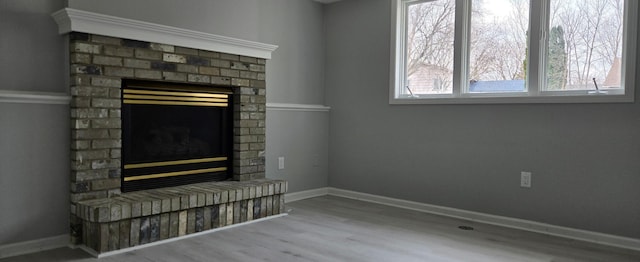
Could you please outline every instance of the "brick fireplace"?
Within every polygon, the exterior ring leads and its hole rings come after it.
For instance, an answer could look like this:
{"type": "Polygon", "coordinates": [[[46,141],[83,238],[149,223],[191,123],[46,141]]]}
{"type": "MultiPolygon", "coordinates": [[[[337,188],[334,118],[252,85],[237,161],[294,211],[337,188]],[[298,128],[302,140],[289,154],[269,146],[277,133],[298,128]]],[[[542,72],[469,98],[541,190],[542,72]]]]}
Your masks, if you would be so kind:
{"type": "MultiPolygon", "coordinates": [[[[71,219],[71,241],[99,254],[163,240],[279,214],[284,212],[284,194],[287,189],[286,181],[265,179],[265,167],[266,57],[223,52],[230,49],[223,46],[218,52],[216,45],[203,45],[203,38],[195,32],[183,30],[176,34],[177,40],[168,38],[167,42],[155,41],[168,36],[161,32],[131,34],[123,25],[137,24],[149,27],[147,23],[66,9],[54,14],[61,33],[68,34],[69,48],[71,108],[71,219]],[[123,179],[122,142],[122,84],[129,80],[196,84],[201,88],[218,88],[222,86],[232,91],[233,120],[231,178],[225,181],[209,182],[123,193],[121,187],[123,179]],[[197,41],[180,39],[185,32],[199,37],[197,41]],[[104,29],[104,24],[119,24],[109,29],[104,29]],[[192,41],[193,45],[179,45],[192,41]]],[[[154,26],[170,33],[180,29],[160,26],[154,26]]]]}

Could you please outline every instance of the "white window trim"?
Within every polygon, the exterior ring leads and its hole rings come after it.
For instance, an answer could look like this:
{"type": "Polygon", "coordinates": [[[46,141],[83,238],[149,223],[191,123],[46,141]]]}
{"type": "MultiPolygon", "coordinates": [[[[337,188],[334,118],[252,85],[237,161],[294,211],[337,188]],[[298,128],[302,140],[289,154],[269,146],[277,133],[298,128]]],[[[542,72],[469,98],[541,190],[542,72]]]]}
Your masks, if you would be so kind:
{"type": "MultiPolygon", "coordinates": [[[[530,45],[528,61],[531,61],[528,74],[539,77],[527,77],[528,92],[492,93],[468,93],[460,92],[461,87],[466,80],[466,63],[463,63],[461,48],[467,48],[460,41],[456,41],[454,58],[457,62],[454,69],[454,81],[458,87],[454,87],[453,94],[424,95],[411,97],[396,98],[400,87],[404,86],[404,56],[402,48],[405,40],[403,36],[404,16],[403,0],[391,0],[391,7],[390,75],[389,104],[506,104],[529,103],[625,103],[634,102],[636,67],[637,62],[638,34],[637,29],[639,8],[638,1],[625,1],[624,47],[622,57],[622,70],[624,74],[622,81],[624,93],[612,91],[606,94],[595,94],[586,90],[561,92],[555,91],[539,91],[539,83],[543,80],[544,64],[540,59],[540,54],[546,50],[546,26],[542,25],[540,16],[531,15],[530,30],[531,34],[530,39],[541,39],[535,44],[533,40],[530,45]]],[[[531,0],[531,10],[540,10],[547,7],[548,0],[531,0]]],[[[460,37],[465,29],[458,25],[468,26],[468,20],[463,23],[456,23],[456,38],[460,37]]],[[[468,0],[456,0],[456,8],[468,8],[468,0]]],[[[457,21],[464,18],[458,16],[463,12],[456,12],[457,21]]]]}

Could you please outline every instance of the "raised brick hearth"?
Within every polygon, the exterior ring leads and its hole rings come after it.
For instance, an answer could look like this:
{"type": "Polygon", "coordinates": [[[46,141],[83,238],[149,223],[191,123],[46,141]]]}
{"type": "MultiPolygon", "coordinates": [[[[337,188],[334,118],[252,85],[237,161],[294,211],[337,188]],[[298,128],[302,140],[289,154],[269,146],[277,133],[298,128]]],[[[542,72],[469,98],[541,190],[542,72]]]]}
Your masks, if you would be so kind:
{"type": "Polygon", "coordinates": [[[83,244],[99,253],[126,248],[282,213],[284,209],[284,194],[287,188],[286,182],[265,179],[265,118],[266,106],[265,73],[266,59],[187,48],[172,45],[111,37],[94,34],[71,32],[69,36],[71,79],[72,164],[71,177],[71,235],[73,244],[83,244]],[[231,86],[233,90],[234,112],[233,147],[233,181],[213,182],[127,193],[121,193],[121,93],[122,79],[133,79],[231,86]]]}
{"type": "Polygon", "coordinates": [[[97,253],[102,253],[195,233],[284,213],[284,199],[283,194],[287,189],[287,182],[262,179],[249,181],[209,182],[175,187],[147,190],[123,194],[109,198],[83,201],[78,202],[76,207],[78,219],[82,220],[82,243],[97,253]]]}

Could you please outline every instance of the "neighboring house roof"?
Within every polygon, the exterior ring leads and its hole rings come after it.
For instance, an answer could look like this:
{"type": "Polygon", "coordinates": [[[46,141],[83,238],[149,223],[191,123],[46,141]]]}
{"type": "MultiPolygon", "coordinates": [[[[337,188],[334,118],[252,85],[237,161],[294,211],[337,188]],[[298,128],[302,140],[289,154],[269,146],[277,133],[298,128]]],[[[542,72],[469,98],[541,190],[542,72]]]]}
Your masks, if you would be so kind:
{"type": "Polygon", "coordinates": [[[619,87],[621,84],[621,58],[617,57],[616,57],[606,77],[604,82],[601,84],[605,87],[619,87]]]}
{"type": "Polygon", "coordinates": [[[481,81],[471,80],[469,88],[469,92],[516,92],[525,90],[525,80],[509,80],[487,81],[481,81]]]}

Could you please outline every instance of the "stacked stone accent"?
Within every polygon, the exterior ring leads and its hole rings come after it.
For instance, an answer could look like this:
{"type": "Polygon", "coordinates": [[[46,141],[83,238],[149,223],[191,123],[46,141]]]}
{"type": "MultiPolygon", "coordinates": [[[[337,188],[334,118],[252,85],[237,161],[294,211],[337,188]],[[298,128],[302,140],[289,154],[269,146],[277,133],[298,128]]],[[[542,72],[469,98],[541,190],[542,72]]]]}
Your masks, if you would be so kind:
{"type": "Polygon", "coordinates": [[[87,222],[84,216],[77,213],[81,201],[129,196],[120,192],[121,180],[121,151],[122,145],[121,114],[121,93],[122,79],[133,79],[231,86],[234,94],[233,180],[244,181],[265,178],[265,127],[266,97],[265,70],[266,60],[258,58],[187,48],[159,43],[154,43],[74,32],[69,35],[71,86],[71,135],[71,234],[73,243],[86,243],[86,232],[82,232],[82,225],[87,222]]]}
{"type": "Polygon", "coordinates": [[[222,227],[284,213],[284,194],[287,189],[287,182],[261,179],[249,181],[211,182],[128,193],[123,195],[106,199],[87,200],[78,202],[76,213],[83,222],[82,227],[83,239],[88,239],[84,244],[98,253],[102,253],[136,246],[222,227]]]}

